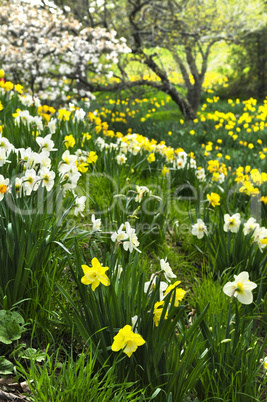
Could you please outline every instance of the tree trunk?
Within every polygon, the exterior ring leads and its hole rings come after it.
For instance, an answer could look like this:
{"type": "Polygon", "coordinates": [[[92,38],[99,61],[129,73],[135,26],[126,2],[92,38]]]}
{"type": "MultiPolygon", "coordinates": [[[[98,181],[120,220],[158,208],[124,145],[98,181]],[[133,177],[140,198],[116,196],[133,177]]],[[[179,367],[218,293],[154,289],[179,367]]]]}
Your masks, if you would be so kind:
{"type": "Polygon", "coordinates": [[[158,66],[152,58],[156,55],[146,56],[143,52],[142,54],[144,58],[144,62],[160,79],[162,83],[160,90],[170,95],[173,101],[177,104],[183,115],[187,119],[192,120],[196,118],[196,113],[199,103],[198,104],[196,109],[192,108],[192,105],[189,100],[182,97],[177,90],[174,85],[172,85],[165,71],[158,66]]]}
{"type": "Polygon", "coordinates": [[[191,102],[181,96],[178,92],[175,87],[172,87],[165,91],[172,99],[177,105],[185,118],[189,120],[194,120],[196,117],[196,112],[198,108],[198,106],[195,110],[192,106],[191,102]]]}
{"type": "Polygon", "coordinates": [[[200,104],[202,91],[202,84],[198,83],[193,84],[188,90],[187,95],[187,101],[195,115],[195,117],[200,104]]]}

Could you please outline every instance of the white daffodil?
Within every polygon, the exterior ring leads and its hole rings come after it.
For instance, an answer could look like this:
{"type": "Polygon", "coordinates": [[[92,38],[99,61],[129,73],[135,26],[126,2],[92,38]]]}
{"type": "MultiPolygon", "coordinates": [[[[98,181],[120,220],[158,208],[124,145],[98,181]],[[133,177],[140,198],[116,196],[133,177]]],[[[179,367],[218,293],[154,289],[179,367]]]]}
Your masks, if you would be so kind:
{"type": "Polygon", "coordinates": [[[254,229],[259,228],[259,224],[257,222],[256,224],[256,219],[252,217],[250,218],[249,218],[247,222],[244,225],[243,231],[244,235],[247,235],[254,230],[254,229]]]}
{"type": "Polygon", "coordinates": [[[16,118],[15,116],[15,124],[19,125],[22,124],[27,125],[29,127],[32,122],[33,122],[33,116],[31,116],[28,110],[24,110],[24,111],[19,110],[17,116],[16,118]]]}
{"type": "Polygon", "coordinates": [[[6,163],[7,157],[6,152],[4,148],[0,148],[0,167],[1,167],[6,163]]]}
{"type": "Polygon", "coordinates": [[[225,180],[225,176],[224,173],[220,173],[218,177],[218,181],[221,185],[225,180]]]}
{"type": "Polygon", "coordinates": [[[91,217],[91,221],[93,224],[93,230],[96,231],[101,231],[100,227],[101,225],[101,219],[95,219],[95,215],[93,213],[91,217]]]}
{"type": "Polygon", "coordinates": [[[252,303],[253,299],[252,290],[256,288],[257,284],[249,280],[249,276],[248,272],[244,271],[238,275],[234,275],[235,280],[232,282],[227,282],[223,288],[223,292],[230,297],[231,297],[235,296],[242,304],[246,304],[247,305],[252,303]]]}
{"type": "Polygon", "coordinates": [[[76,120],[76,121],[80,122],[78,121],[83,121],[84,117],[85,117],[86,113],[83,109],[79,108],[81,109],[77,109],[75,112],[74,117],[76,120]]]}
{"type": "Polygon", "coordinates": [[[176,278],[177,277],[173,272],[168,262],[167,261],[167,256],[164,261],[164,259],[160,259],[160,263],[161,269],[164,273],[164,275],[167,281],[170,282],[172,278],[176,278]]]}
{"type": "Polygon", "coordinates": [[[95,143],[102,151],[105,147],[105,142],[103,138],[99,137],[98,137],[95,142],[95,143]]]}
{"type": "Polygon", "coordinates": [[[41,116],[34,116],[32,122],[32,124],[33,122],[35,126],[36,124],[36,129],[40,131],[44,130],[43,129],[43,125],[42,118],[41,116]]]}
{"type": "Polygon", "coordinates": [[[80,196],[82,197],[77,197],[75,201],[74,215],[77,216],[79,213],[81,216],[85,216],[81,213],[83,212],[85,208],[86,196],[80,196]]]}
{"type": "Polygon", "coordinates": [[[123,165],[122,164],[126,163],[127,157],[126,158],[125,154],[122,153],[116,156],[116,160],[119,165],[123,165]]]}
{"type": "Polygon", "coordinates": [[[69,165],[64,163],[63,162],[58,169],[61,174],[61,182],[65,182],[64,186],[63,187],[65,191],[70,190],[74,190],[81,175],[82,174],[78,172],[77,166],[73,163],[69,165]]]}
{"type": "Polygon", "coordinates": [[[46,187],[46,188],[48,192],[51,191],[54,185],[55,173],[54,171],[50,171],[48,168],[44,167],[42,167],[39,172],[39,175],[42,181],[42,187],[46,187]]]}
{"type": "Polygon", "coordinates": [[[50,131],[50,134],[54,134],[56,132],[57,124],[57,119],[53,118],[51,118],[51,119],[47,124],[48,127],[50,131]]]}
{"type": "Polygon", "coordinates": [[[120,152],[123,154],[127,153],[128,149],[128,144],[126,142],[123,142],[119,143],[120,152]]]}
{"type": "Polygon", "coordinates": [[[128,237],[126,241],[123,242],[123,246],[124,250],[128,251],[128,249],[131,254],[133,250],[134,249],[140,253],[142,252],[137,248],[139,245],[140,244],[138,240],[137,236],[135,232],[135,229],[130,226],[129,222],[125,222],[126,233],[127,237],[128,237]]]}
{"type": "Polygon", "coordinates": [[[9,179],[7,178],[5,179],[3,175],[0,175],[0,201],[4,198],[4,194],[7,192],[9,183],[9,179]]]}
{"type": "Polygon", "coordinates": [[[34,103],[33,98],[31,95],[27,94],[22,96],[20,95],[18,96],[20,101],[24,106],[28,107],[32,105],[34,103]]]}
{"type": "MultiPolygon", "coordinates": [[[[62,155],[62,159],[64,163],[68,165],[75,164],[76,160],[77,160],[77,156],[75,155],[70,154],[69,150],[66,150],[62,155]]],[[[60,166],[59,169],[60,171],[60,166]]]]}
{"type": "Polygon", "coordinates": [[[17,177],[15,179],[15,187],[16,195],[17,197],[21,197],[22,193],[23,186],[23,182],[21,178],[17,177]]]}
{"type": "Polygon", "coordinates": [[[25,174],[22,178],[23,184],[23,188],[25,192],[26,195],[30,195],[32,192],[33,191],[37,191],[38,188],[40,184],[41,183],[40,178],[37,174],[36,176],[36,171],[33,169],[30,169],[26,170],[25,174]]]}
{"type": "Polygon", "coordinates": [[[137,322],[138,318],[138,316],[136,315],[131,318],[132,328],[133,332],[137,332],[138,328],[137,322]]]}
{"type": "Polygon", "coordinates": [[[183,169],[186,165],[186,160],[181,157],[178,157],[176,160],[176,166],[178,170],[183,169]]]}
{"type": "Polygon", "coordinates": [[[263,363],[263,367],[265,371],[265,372],[267,376],[267,357],[263,358],[265,359],[261,359],[262,363],[263,363]]]}
{"type": "Polygon", "coordinates": [[[117,268],[117,278],[119,279],[123,271],[123,268],[120,263],[117,268]]]}
{"type": "Polygon", "coordinates": [[[180,151],[182,152],[178,152],[177,157],[184,160],[185,161],[186,161],[188,156],[186,152],[184,151],[180,151]]]}
{"type": "Polygon", "coordinates": [[[260,250],[262,253],[263,249],[267,246],[265,239],[266,241],[267,235],[267,229],[264,227],[257,227],[254,232],[253,235],[253,241],[258,244],[260,250]]]}
{"type": "Polygon", "coordinates": [[[225,214],[224,217],[224,226],[223,228],[225,232],[231,231],[233,233],[237,233],[239,229],[241,222],[239,213],[237,213],[231,216],[229,214],[225,214]]]}
{"type": "Polygon", "coordinates": [[[208,234],[207,228],[205,224],[202,219],[197,219],[197,223],[193,225],[192,226],[192,234],[198,238],[199,239],[203,238],[205,233],[208,234]]]}
{"type": "Polygon", "coordinates": [[[0,137],[0,149],[4,149],[6,153],[7,156],[13,149],[14,151],[14,147],[9,141],[6,137],[0,137]]]}
{"type": "Polygon", "coordinates": [[[36,137],[36,141],[39,146],[43,149],[44,149],[49,152],[53,151],[57,151],[56,147],[55,149],[54,146],[54,141],[52,140],[51,139],[52,134],[49,134],[44,137],[39,137],[41,136],[36,137]]]}
{"type": "MultiPolygon", "coordinates": [[[[150,281],[146,282],[145,281],[144,288],[144,292],[147,293],[149,289],[149,293],[151,292],[156,285],[156,275],[152,274],[150,278],[150,281]]],[[[160,281],[159,292],[159,300],[162,301],[164,297],[164,293],[168,286],[168,285],[166,282],[162,281],[160,281]]]]}
{"type": "MultiPolygon", "coordinates": [[[[51,163],[52,163],[50,158],[49,157],[49,152],[43,149],[38,155],[39,155],[38,162],[42,168],[43,167],[50,169],[51,167],[51,163]]],[[[36,160],[35,161],[36,163],[36,160]]]]}
{"type": "Polygon", "coordinates": [[[111,238],[112,241],[117,243],[122,242],[122,241],[127,239],[128,237],[125,231],[124,232],[125,226],[123,223],[118,230],[117,232],[113,232],[111,238]]]}
{"type": "Polygon", "coordinates": [[[20,148],[16,150],[17,155],[20,155],[21,160],[23,160],[24,168],[26,169],[30,169],[34,163],[33,156],[34,152],[32,151],[30,147],[26,148],[28,149],[22,148],[20,148]]]}
{"type": "Polygon", "coordinates": [[[190,168],[194,169],[198,168],[197,167],[195,159],[191,158],[190,157],[189,164],[190,168]]]}
{"type": "Polygon", "coordinates": [[[204,182],[206,178],[205,172],[204,168],[200,168],[200,167],[196,170],[195,174],[198,180],[202,182],[204,182]]]}
{"type": "Polygon", "coordinates": [[[136,188],[137,196],[136,194],[135,201],[141,203],[142,199],[144,194],[149,193],[150,193],[150,190],[145,186],[138,186],[137,184],[136,188]]]}

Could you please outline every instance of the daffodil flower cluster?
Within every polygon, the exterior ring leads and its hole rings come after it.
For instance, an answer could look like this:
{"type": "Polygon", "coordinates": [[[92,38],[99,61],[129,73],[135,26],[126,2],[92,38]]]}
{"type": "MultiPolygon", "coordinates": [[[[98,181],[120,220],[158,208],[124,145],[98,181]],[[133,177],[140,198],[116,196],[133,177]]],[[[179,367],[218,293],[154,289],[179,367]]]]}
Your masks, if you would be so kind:
{"type": "MultiPolygon", "coordinates": [[[[265,240],[267,237],[267,229],[264,227],[259,227],[261,226],[257,223],[255,218],[251,217],[248,221],[244,223],[243,232],[245,236],[252,232],[252,241],[257,244],[261,252],[263,251],[267,244],[265,240]]],[[[225,232],[229,231],[233,233],[237,233],[241,224],[240,214],[238,213],[235,214],[231,216],[229,214],[225,214],[224,217],[224,226],[223,228],[225,232]]]]}
{"type": "MultiPolygon", "coordinates": [[[[163,311],[165,301],[164,299],[170,292],[174,290],[174,292],[170,299],[170,303],[171,303],[174,296],[174,307],[178,307],[180,302],[184,299],[186,292],[184,289],[178,287],[181,282],[182,281],[176,281],[176,282],[171,285],[170,285],[165,289],[163,299],[158,302],[157,301],[154,305],[153,316],[153,322],[156,327],[158,327],[163,311]]],[[[164,319],[168,319],[168,308],[169,310],[171,304],[169,304],[169,305],[166,311],[164,319]]]]}
{"type": "MultiPolygon", "coordinates": [[[[176,276],[173,272],[171,267],[170,266],[169,262],[167,262],[167,257],[164,259],[160,259],[160,271],[157,273],[163,273],[167,282],[168,282],[172,281],[170,280],[176,278],[176,276]]],[[[153,289],[155,287],[156,283],[157,274],[152,274],[150,280],[147,282],[145,282],[144,289],[145,293],[149,292],[150,293],[153,289]]],[[[160,301],[163,300],[164,296],[164,292],[165,292],[169,284],[163,281],[160,281],[159,293],[160,293],[159,297],[160,301]]]]}
{"type": "Polygon", "coordinates": [[[119,227],[118,231],[113,233],[111,237],[111,240],[117,244],[115,245],[123,244],[123,246],[124,250],[128,251],[132,253],[134,249],[140,253],[142,252],[137,248],[140,244],[138,240],[137,236],[135,232],[135,229],[130,226],[129,222],[125,222],[119,227]]]}
{"type": "MultiPolygon", "coordinates": [[[[251,240],[252,238],[252,243],[256,243],[258,246],[261,253],[267,245],[267,230],[263,225],[262,227],[257,223],[255,218],[251,217],[243,223],[243,235],[246,236],[252,233],[251,240]]],[[[224,221],[223,228],[224,232],[237,233],[239,230],[242,223],[241,217],[240,216],[240,212],[232,215],[226,214],[224,216],[224,221]]],[[[196,223],[192,225],[191,231],[192,235],[196,236],[198,239],[202,239],[206,233],[208,236],[208,230],[206,225],[203,220],[199,218],[196,223]]]]}
{"type": "MultiPolygon", "coordinates": [[[[96,139],[95,143],[100,150],[110,151],[114,150],[117,154],[115,158],[119,166],[126,163],[128,156],[133,155],[135,156],[147,154],[147,159],[149,164],[153,163],[159,158],[164,158],[164,163],[168,164],[169,168],[165,164],[161,173],[164,176],[169,173],[170,169],[175,171],[185,169],[191,169],[195,170],[196,177],[201,181],[205,181],[205,172],[203,168],[198,167],[193,153],[188,154],[181,148],[174,149],[165,145],[164,141],[158,144],[155,140],[150,140],[146,137],[135,133],[118,137],[115,143],[107,143],[104,138],[100,137],[96,139]]],[[[103,135],[110,136],[108,131],[112,131],[113,135],[111,137],[115,137],[115,133],[111,130],[103,129],[103,122],[91,114],[90,116],[91,120],[97,122],[96,130],[97,132],[103,130],[103,135]]]]}
{"type": "MultiPolygon", "coordinates": [[[[0,167],[10,163],[10,156],[15,153],[17,158],[17,162],[21,172],[16,175],[14,182],[16,197],[19,198],[23,195],[28,196],[37,191],[40,186],[45,188],[49,192],[54,189],[56,180],[60,183],[63,196],[66,191],[71,190],[75,198],[74,211],[74,216],[82,212],[85,206],[86,196],[76,198],[74,191],[77,186],[81,174],[78,170],[79,162],[79,156],[72,154],[67,149],[62,155],[58,166],[53,166],[51,157],[51,153],[58,151],[55,147],[52,137],[54,129],[52,125],[48,123],[44,129],[43,124],[42,117],[38,116],[32,117],[27,110],[23,111],[18,110],[13,116],[16,125],[26,124],[28,130],[32,130],[34,126],[38,126],[38,133],[47,130],[51,132],[44,136],[38,134],[35,139],[38,151],[34,151],[31,147],[25,148],[15,148],[6,137],[0,136],[0,167]]],[[[12,191],[10,179],[0,175],[0,201],[4,198],[5,194],[12,191]]],[[[49,122],[54,124],[53,119],[49,122]]],[[[80,153],[85,152],[80,150],[80,153]]]]}

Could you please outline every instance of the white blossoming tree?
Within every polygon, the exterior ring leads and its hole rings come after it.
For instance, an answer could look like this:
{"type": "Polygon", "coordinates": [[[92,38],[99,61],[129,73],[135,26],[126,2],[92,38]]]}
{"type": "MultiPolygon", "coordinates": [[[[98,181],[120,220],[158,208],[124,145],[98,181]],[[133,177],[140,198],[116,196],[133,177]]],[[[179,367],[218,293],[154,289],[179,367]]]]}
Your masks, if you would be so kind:
{"type": "Polygon", "coordinates": [[[93,28],[84,26],[72,17],[65,17],[61,9],[57,7],[45,6],[32,2],[28,3],[22,0],[5,0],[0,3],[0,65],[6,72],[7,78],[16,83],[23,83],[31,88],[32,92],[43,99],[47,98],[53,101],[58,98],[62,101],[67,99],[67,94],[71,94],[91,98],[90,86],[83,83],[88,82],[89,76],[94,77],[101,74],[111,76],[111,65],[118,62],[119,54],[131,52],[124,38],[117,39],[115,31],[99,27],[93,28]]]}

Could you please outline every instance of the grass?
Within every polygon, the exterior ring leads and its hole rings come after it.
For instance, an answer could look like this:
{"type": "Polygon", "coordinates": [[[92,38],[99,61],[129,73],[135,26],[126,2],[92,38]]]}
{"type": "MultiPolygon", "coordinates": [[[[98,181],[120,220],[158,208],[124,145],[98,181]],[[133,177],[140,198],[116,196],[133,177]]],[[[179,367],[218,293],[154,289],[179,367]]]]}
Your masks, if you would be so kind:
{"type": "Polygon", "coordinates": [[[47,401],[60,402],[64,401],[73,402],[77,402],[84,400],[93,402],[98,401],[138,401],[142,400],[142,390],[135,390],[135,384],[126,381],[122,384],[117,383],[116,373],[114,367],[108,367],[108,363],[105,363],[108,369],[105,373],[98,370],[96,373],[95,366],[95,359],[92,355],[92,350],[83,351],[76,357],[72,353],[68,355],[67,359],[61,362],[60,350],[58,349],[54,356],[46,354],[46,358],[44,364],[39,364],[33,361],[27,371],[21,364],[18,369],[19,373],[25,377],[28,381],[32,395],[35,401],[45,402],[47,401]]]}

